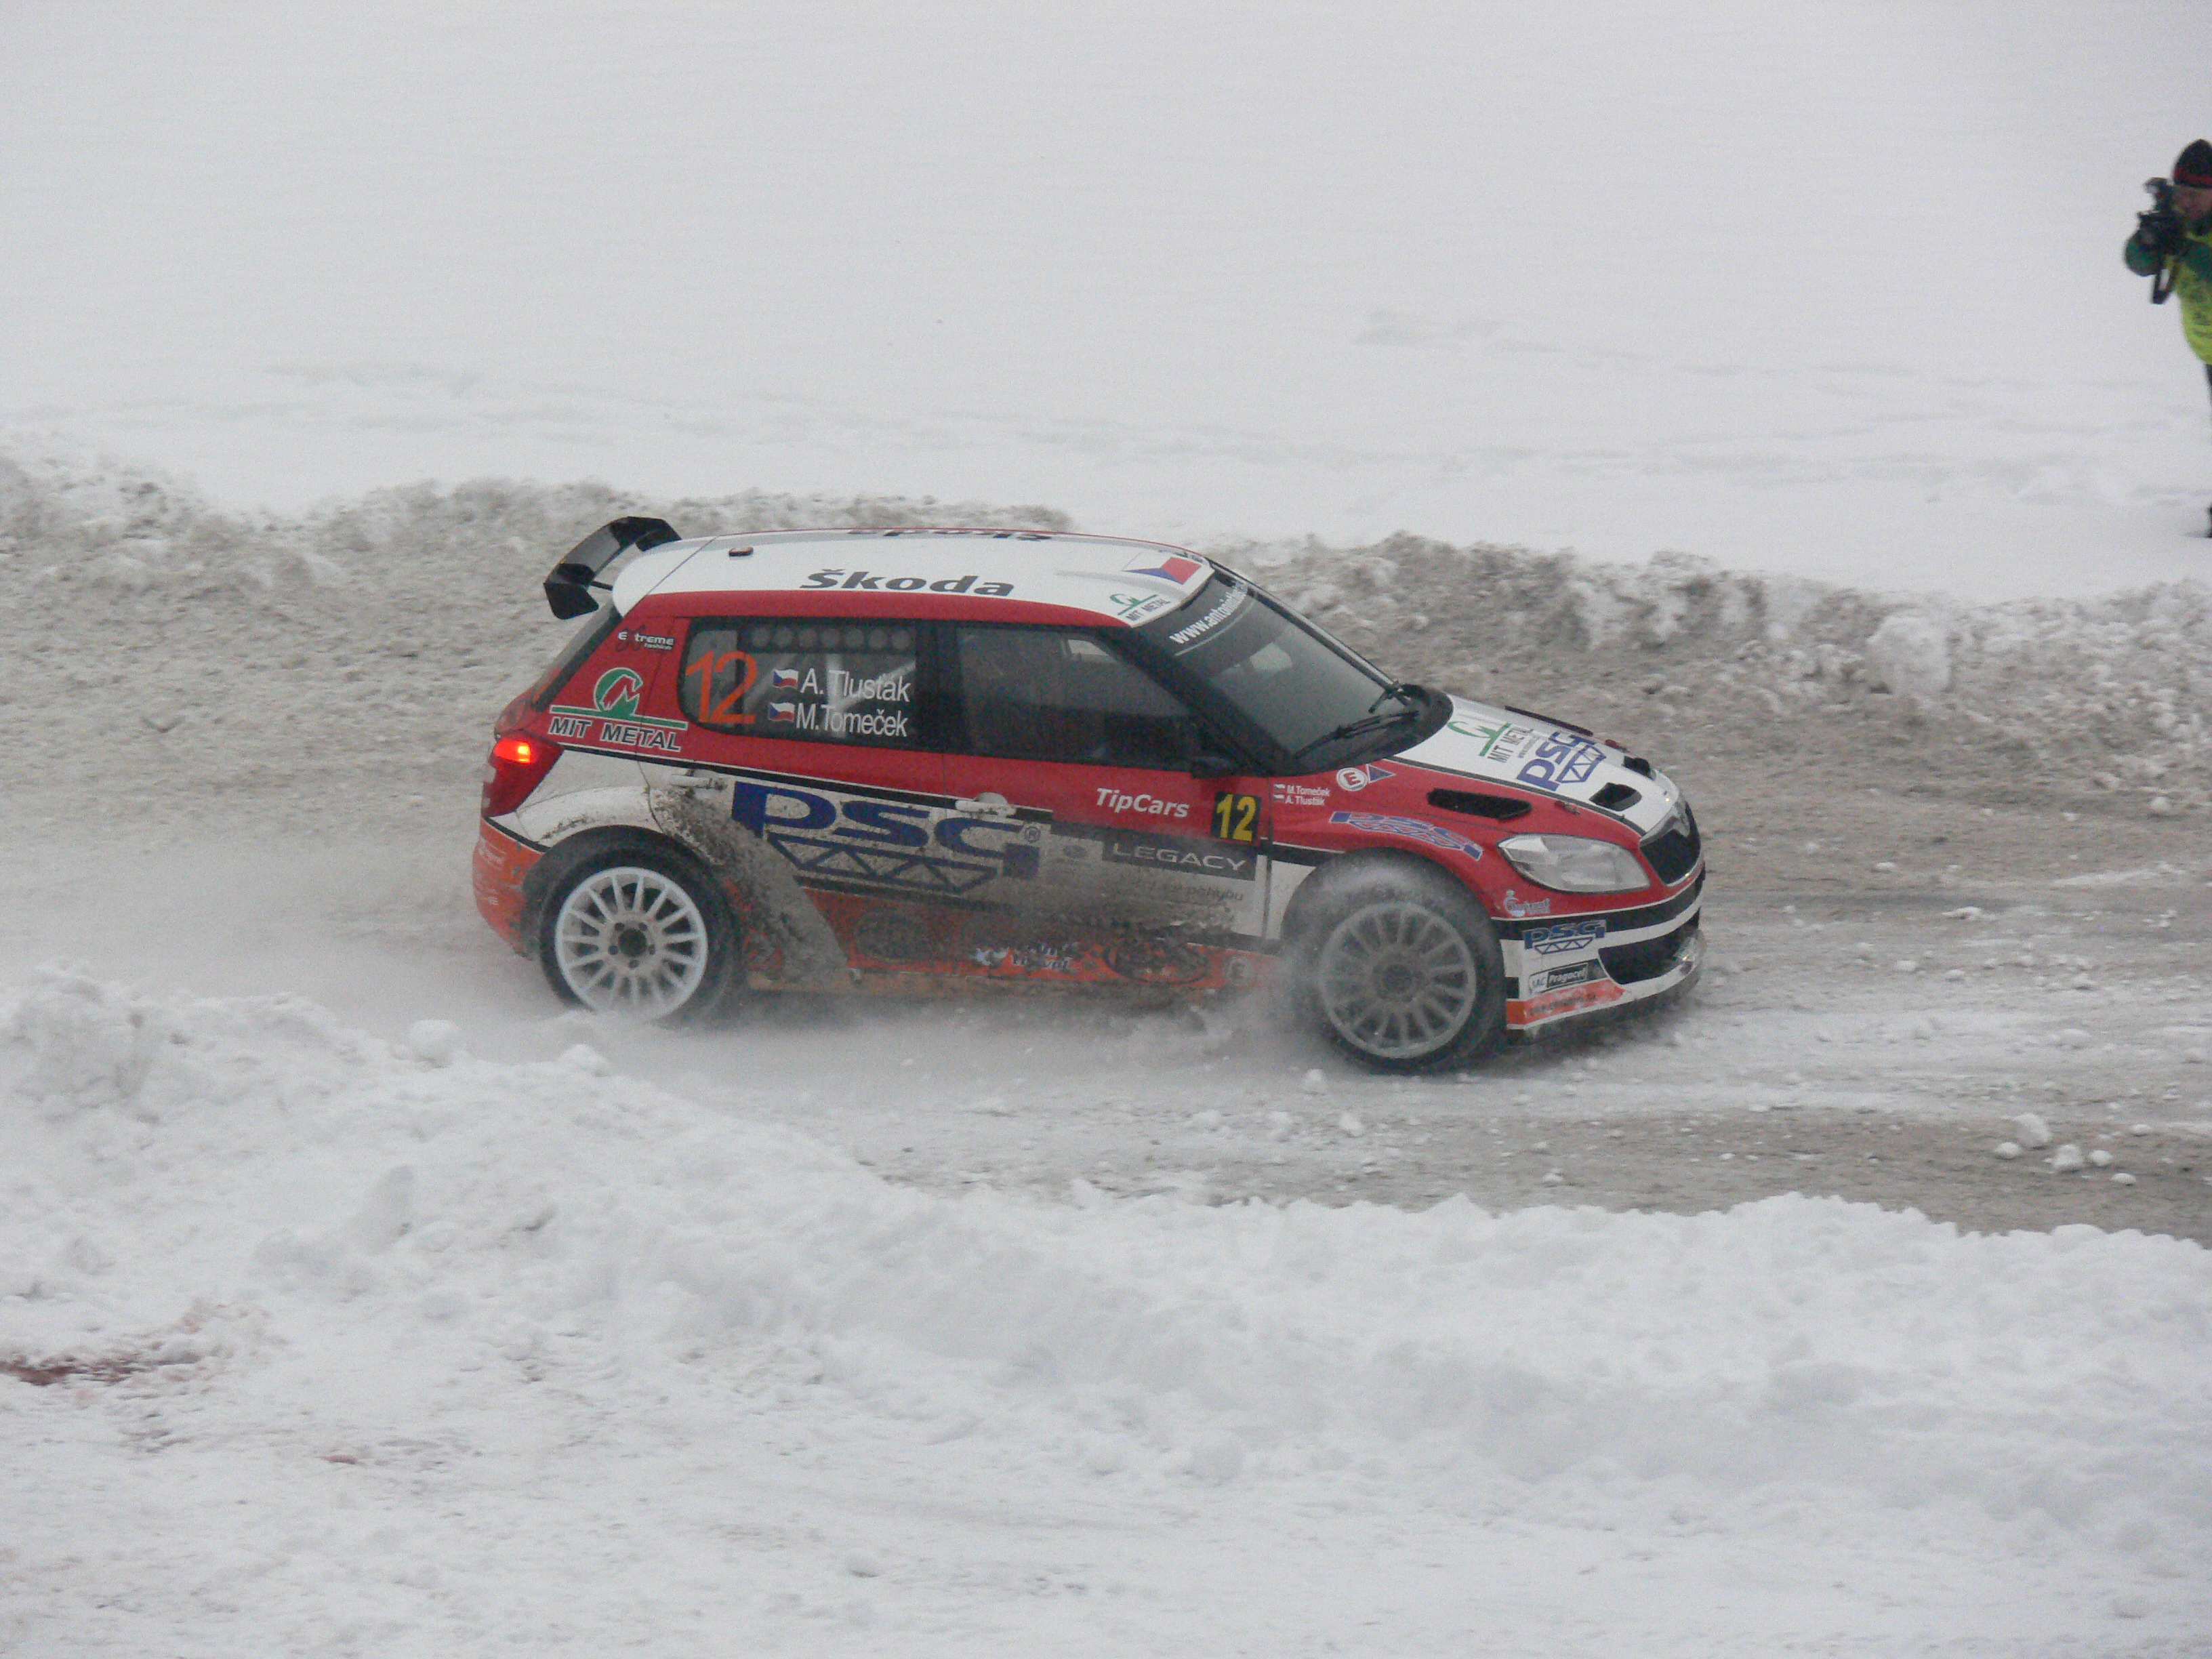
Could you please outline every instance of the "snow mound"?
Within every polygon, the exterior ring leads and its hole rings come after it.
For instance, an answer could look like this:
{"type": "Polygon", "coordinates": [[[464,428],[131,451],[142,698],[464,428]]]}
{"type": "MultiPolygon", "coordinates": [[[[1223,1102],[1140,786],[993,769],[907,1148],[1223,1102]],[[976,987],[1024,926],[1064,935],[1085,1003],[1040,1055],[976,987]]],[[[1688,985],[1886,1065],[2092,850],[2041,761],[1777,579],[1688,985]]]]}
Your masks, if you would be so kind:
{"type": "Polygon", "coordinates": [[[1968,792],[2166,795],[2170,810],[2204,811],[2212,802],[2212,586],[2192,580],[2093,599],[2038,599],[1970,606],[1948,596],[1871,592],[1723,566],[1683,553],[1663,553],[1637,567],[1486,545],[1460,547],[1403,534],[1364,547],[1253,543],[1218,548],[1397,672],[1454,690],[1520,702],[1540,696],[1565,717],[1606,728],[1660,757],[1685,742],[1717,739],[1788,750],[1814,742],[1842,752],[1877,738],[1892,765],[1917,762],[1968,792]]]}
{"type": "Polygon", "coordinates": [[[1952,679],[1947,632],[1939,623],[1918,612],[1899,611],[1885,617],[1867,641],[1866,657],[1882,690],[1926,697],[1948,690],[1952,679]]]}
{"type": "MultiPolygon", "coordinates": [[[[2078,1227],[1992,1237],[1841,1200],[1786,1197],[1695,1217],[1550,1207],[1494,1216],[1461,1199],[1427,1210],[1103,1200],[1043,1206],[981,1189],[949,1200],[890,1185],[820,1142],[563,1060],[513,1066],[347,1031],[298,999],[155,1001],[53,969],[16,999],[0,1056],[0,1157],[14,1183],[0,1225],[0,1370],[56,1376],[124,1365],[114,1333],[222,1327],[179,1352],[261,1402],[283,1391],[281,1352],[374,1340],[387,1388],[504,1389],[558,1370],[577,1388],[611,1376],[697,1395],[798,1351],[858,1417],[919,1421],[946,1441],[973,1434],[1015,1462],[1202,1484],[1296,1478],[1354,1460],[1496,1503],[1583,1504],[1662,1492],[1723,1507],[1808,1486],[1863,1506],[1971,1505],[1984,1516],[2084,1528],[2117,1513],[2191,1537],[2212,1528],[2212,1387],[2205,1373],[2212,1259],[2194,1243],[2078,1227]]],[[[304,1393],[285,1410],[331,1409],[304,1393]]]]}
{"type": "MultiPolygon", "coordinates": [[[[21,599],[0,621],[0,647],[19,668],[22,690],[0,702],[0,736],[20,761],[15,811],[112,817],[118,768],[149,781],[133,821],[258,791],[258,810],[290,814],[311,784],[341,792],[370,815],[418,789],[425,800],[471,801],[492,716],[552,656],[560,637],[537,592],[550,562],[589,528],[623,513],[659,514],[686,531],[930,523],[1071,527],[1053,509],[884,497],[802,497],[751,492],[712,500],[656,501],[599,485],[548,486],[491,480],[385,489],[290,520],[220,512],[173,481],[93,458],[33,462],[0,456],[0,563],[21,599]],[[159,635],[158,659],[118,657],[114,641],[159,635]]],[[[2189,581],[2102,598],[1984,605],[1835,588],[1667,552],[1638,567],[1401,535],[1364,547],[1242,544],[1214,550],[1259,575],[1395,672],[1455,691],[1540,708],[1608,732],[1661,760],[1704,744],[1880,756],[1968,794],[2131,801],[2160,816],[2212,807],[2212,588],[2189,581]]]]}
{"type": "Polygon", "coordinates": [[[493,715],[546,665],[562,636],[544,610],[538,587],[550,563],[588,531],[622,514],[652,514],[698,531],[946,523],[1065,529],[1066,519],[1048,508],[875,496],[797,496],[752,491],[709,500],[651,501],[592,483],[551,487],[490,480],[384,489],[295,518],[221,511],[178,480],[95,455],[0,455],[0,567],[18,599],[0,619],[0,652],[19,673],[13,693],[0,691],[0,736],[36,788],[15,793],[9,806],[104,819],[183,813],[191,799],[260,793],[264,809],[296,817],[302,788],[319,783],[378,811],[410,789],[440,800],[470,801],[493,715]],[[118,766],[145,781],[148,795],[125,807],[112,784],[118,766]],[[160,653],[118,653],[117,640],[161,638],[160,653]]]}

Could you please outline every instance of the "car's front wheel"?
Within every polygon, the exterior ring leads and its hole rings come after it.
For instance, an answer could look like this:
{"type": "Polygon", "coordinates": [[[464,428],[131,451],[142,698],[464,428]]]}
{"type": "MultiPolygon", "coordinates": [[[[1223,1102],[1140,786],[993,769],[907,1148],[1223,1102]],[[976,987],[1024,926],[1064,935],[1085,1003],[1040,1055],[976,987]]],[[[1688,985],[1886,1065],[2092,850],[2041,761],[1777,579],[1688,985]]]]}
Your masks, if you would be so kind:
{"type": "Polygon", "coordinates": [[[1355,886],[1325,904],[1308,931],[1310,947],[1305,981],[1308,999],[1326,1036],[1352,1058],[1376,1070],[1416,1071],[1464,1063],[1496,1044],[1504,1028],[1503,955],[1493,927],[1471,898],[1437,880],[1396,878],[1355,886]]]}
{"type": "Polygon", "coordinates": [[[547,898],[538,956],[556,993],[595,1012],[655,1021],[676,1021],[703,1012],[720,999],[735,953],[735,928],[727,903],[709,878],[676,856],[645,847],[621,847],[596,855],[565,876],[547,898]]]}

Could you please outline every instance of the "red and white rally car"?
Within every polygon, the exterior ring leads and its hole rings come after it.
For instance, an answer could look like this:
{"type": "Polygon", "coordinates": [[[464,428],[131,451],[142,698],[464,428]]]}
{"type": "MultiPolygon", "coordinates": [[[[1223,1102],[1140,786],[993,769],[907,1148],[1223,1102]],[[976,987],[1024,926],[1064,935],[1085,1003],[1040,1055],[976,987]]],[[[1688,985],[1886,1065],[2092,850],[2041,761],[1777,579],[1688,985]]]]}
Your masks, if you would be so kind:
{"type": "Polygon", "coordinates": [[[516,950],[537,956],[557,993],[598,1011],[668,1019],[714,1005],[729,988],[896,994],[1114,988],[1197,996],[1255,987],[1283,975],[1333,1042],[1376,1068],[1461,1065],[1509,1033],[1547,1028],[1677,990],[1697,975],[1703,862],[1696,823],[1677,787],[1646,763],[1569,723],[1395,682],[1242,575],[1197,555],[1152,543],[1007,530],[802,531],[684,538],[659,520],[623,518],[587,538],[545,582],[556,616],[587,617],[554,665],[500,715],[485,783],[473,882],[480,911],[516,950]]]}

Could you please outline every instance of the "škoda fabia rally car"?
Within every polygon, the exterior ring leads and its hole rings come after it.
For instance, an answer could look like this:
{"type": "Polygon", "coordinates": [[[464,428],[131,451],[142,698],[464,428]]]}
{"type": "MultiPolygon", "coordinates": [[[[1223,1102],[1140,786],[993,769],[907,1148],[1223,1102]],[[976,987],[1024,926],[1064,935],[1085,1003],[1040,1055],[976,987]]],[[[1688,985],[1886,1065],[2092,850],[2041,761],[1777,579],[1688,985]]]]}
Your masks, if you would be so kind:
{"type": "Polygon", "coordinates": [[[558,994],[595,1011],[668,1020],[711,1006],[732,989],[898,994],[1053,990],[1201,997],[1276,983],[1351,1057],[1383,1070],[1461,1065],[1500,1041],[1662,997],[1696,977],[1703,864],[1696,822],[1676,786],[1644,761],[1574,725],[1395,681],[1242,575],[1199,556],[1161,545],[1080,535],[995,530],[804,531],[684,538],[659,520],[629,518],[587,537],[545,581],[554,614],[584,620],[557,661],[498,718],[472,873],[478,908],[514,949],[537,957],[558,994]]]}

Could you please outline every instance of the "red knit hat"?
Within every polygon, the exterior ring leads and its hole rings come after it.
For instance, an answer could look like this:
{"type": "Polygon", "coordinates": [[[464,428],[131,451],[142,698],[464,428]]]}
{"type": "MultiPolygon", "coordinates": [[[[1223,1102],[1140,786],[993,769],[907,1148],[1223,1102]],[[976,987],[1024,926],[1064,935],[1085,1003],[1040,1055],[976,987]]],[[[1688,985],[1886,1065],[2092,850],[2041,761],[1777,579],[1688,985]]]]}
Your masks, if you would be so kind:
{"type": "Polygon", "coordinates": [[[2212,143],[2200,138],[2192,142],[2185,148],[2174,163],[2172,176],[2173,184],[2201,188],[2212,187],[2212,143]]]}

